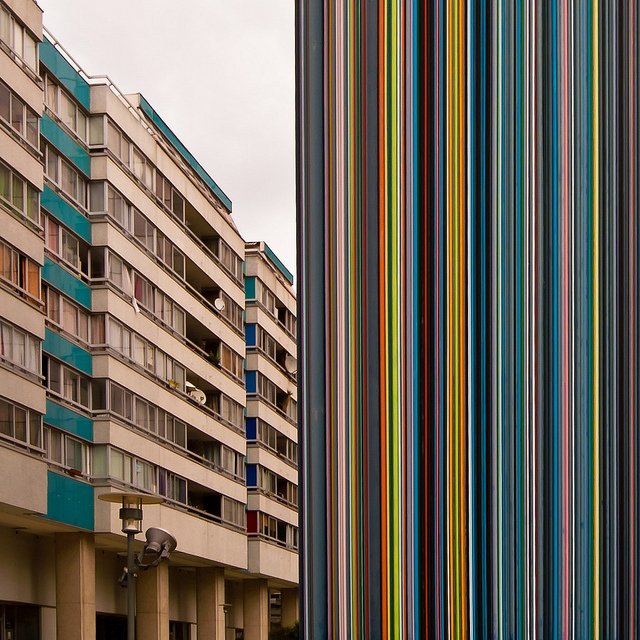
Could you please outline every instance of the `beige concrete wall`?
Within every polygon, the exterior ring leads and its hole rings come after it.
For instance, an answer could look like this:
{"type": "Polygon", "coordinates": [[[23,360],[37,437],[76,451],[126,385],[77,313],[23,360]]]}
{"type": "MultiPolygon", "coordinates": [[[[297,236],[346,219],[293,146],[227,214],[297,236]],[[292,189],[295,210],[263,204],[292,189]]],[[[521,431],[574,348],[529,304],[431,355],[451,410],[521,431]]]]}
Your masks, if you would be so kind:
{"type": "Polygon", "coordinates": [[[45,328],[44,315],[37,310],[23,299],[17,297],[7,290],[0,288],[0,316],[17,326],[30,333],[42,339],[44,338],[45,328]]]}
{"type": "Polygon", "coordinates": [[[298,584],[299,578],[299,573],[298,569],[299,559],[298,553],[279,546],[273,543],[266,542],[259,539],[250,539],[248,542],[249,564],[249,573],[257,573],[286,581],[294,585],[298,584]]]}
{"type": "MultiPolygon", "coordinates": [[[[47,465],[44,460],[38,459],[20,451],[10,449],[0,446],[0,468],[2,475],[2,482],[0,482],[0,504],[10,505],[25,511],[44,514],[47,510],[47,465]]],[[[0,376],[0,389],[2,384],[2,376],[0,376]]]]}
{"type": "Polygon", "coordinates": [[[167,562],[163,562],[156,567],[139,572],[137,582],[136,619],[136,637],[154,640],[169,640],[169,570],[167,562]]]}
{"type": "MultiPolygon", "coordinates": [[[[144,509],[144,527],[161,527],[174,534],[178,542],[178,552],[201,558],[206,561],[246,570],[247,564],[247,547],[245,534],[181,510],[165,505],[146,505],[144,509]]],[[[95,505],[95,532],[108,532],[121,536],[121,523],[118,516],[119,505],[106,503],[97,499],[97,495],[109,490],[101,487],[97,487],[95,505]]],[[[143,540],[143,536],[139,534],[138,539],[143,540]]]]}
{"type": "MultiPolygon", "coordinates": [[[[2,214],[2,239],[12,245],[18,250],[32,259],[41,265],[44,263],[44,243],[42,238],[36,233],[28,228],[19,220],[8,214],[2,214]]],[[[0,157],[5,157],[3,153],[0,157]]]]}
{"type": "Polygon", "coordinates": [[[96,633],[96,595],[95,554],[93,534],[81,533],[55,533],[56,575],[56,605],[57,635],[59,640],[94,640],[96,633]]]}
{"type": "Polygon", "coordinates": [[[269,624],[269,594],[266,580],[255,579],[245,581],[244,586],[244,640],[268,640],[269,624]]]}
{"type": "Polygon", "coordinates": [[[0,546],[3,550],[2,561],[0,568],[0,600],[25,603],[51,607],[55,606],[55,559],[53,538],[27,534],[19,530],[4,527],[0,527],[0,546]]]}
{"type": "Polygon", "coordinates": [[[0,50],[0,76],[7,85],[29,106],[38,113],[42,113],[43,97],[42,88],[16,63],[12,57],[3,50],[0,50]]]}
{"type": "Polygon", "coordinates": [[[0,143],[1,155],[11,166],[16,172],[20,174],[41,191],[43,187],[43,175],[42,166],[38,160],[24,147],[7,132],[2,128],[0,131],[0,143]]]}

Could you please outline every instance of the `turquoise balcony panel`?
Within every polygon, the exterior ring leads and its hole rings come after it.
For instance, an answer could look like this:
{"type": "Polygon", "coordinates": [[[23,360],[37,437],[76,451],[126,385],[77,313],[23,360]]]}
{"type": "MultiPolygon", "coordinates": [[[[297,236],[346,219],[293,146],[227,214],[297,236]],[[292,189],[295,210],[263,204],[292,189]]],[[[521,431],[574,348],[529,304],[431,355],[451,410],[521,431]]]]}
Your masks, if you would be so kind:
{"type": "Polygon", "coordinates": [[[52,400],[47,399],[46,404],[46,413],[44,417],[44,422],[83,439],[89,441],[93,441],[93,423],[91,419],[75,411],[52,400]]]}
{"type": "Polygon", "coordinates": [[[45,139],[58,149],[61,154],[77,167],[76,168],[90,178],[91,167],[90,157],[87,151],[81,146],[54,121],[47,114],[43,114],[40,124],[41,133],[45,139]]]}
{"type": "Polygon", "coordinates": [[[44,38],[39,48],[40,62],[45,65],[52,74],[78,101],[88,112],[90,109],[90,89],[89,85],[48,39],[44,38]]]}
{"type": "Polygon", "coordinates": [[[46,327],[45,334],[45,338],[42,347],[45,352],[51,355],[88,375],[92,375],[92,357],[90,353],[81,347],[46,327]]]}
{"type": "Polygon", "coordinates": [[[91,244],[91,222],[63,198],[54,191],[49,186],[45,186],[41,196],[41,205],[42,207],[89,244],[91,244]]]}
{"type": "Polygon", "coordinates": [[[255,293],[255,277],[245,277],[244,281],[245,287],[245,300],[254,300],[256,296],[255,293]]]}
{"type": "Polygon", "coordinates": [[[90,287],[46,256],[42,270],[42,279],[67,295],[91,311],[91,291],[90,287]]]}
{"type": "Polygon", "coordinates": [[[89,530],[94,530],[94,491],[91,485],[81,481],[52,471],[48,471],[47,518],[84,529],[89,530]]]}
{"type": "Polygon", "coordinates": [[[155,111],[142,95],[140,95],[140,108],[150,119],[179,153],[183,158],[200,177],[219,199],[230,213],[232,210],[232,202],[228,197],[188,150],[163,120],[155,111]]]}

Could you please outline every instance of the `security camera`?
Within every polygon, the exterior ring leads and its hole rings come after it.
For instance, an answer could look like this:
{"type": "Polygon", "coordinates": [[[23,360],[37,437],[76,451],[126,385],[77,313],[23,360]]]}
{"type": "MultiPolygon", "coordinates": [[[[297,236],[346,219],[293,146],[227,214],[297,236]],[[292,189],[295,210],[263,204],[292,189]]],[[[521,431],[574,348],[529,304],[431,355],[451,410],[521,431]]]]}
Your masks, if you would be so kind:
{"type": "Polygon", "coordinates": [[[169,558],[170,554],[177,547],[177,541],[170,533],[163,529],[153,527],[146,530],[146,537],[147,541],[142,551],[138,556],[136,560],[137,566],[144,569],[157,566],[161,561],[169,558]]]}

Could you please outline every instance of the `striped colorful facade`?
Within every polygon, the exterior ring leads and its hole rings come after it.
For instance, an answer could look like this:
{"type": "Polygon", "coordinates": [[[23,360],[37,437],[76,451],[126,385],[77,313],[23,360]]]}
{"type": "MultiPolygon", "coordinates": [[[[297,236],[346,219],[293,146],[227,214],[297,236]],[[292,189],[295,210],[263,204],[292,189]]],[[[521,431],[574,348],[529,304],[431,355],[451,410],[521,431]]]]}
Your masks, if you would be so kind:
{"type": "Polygon", "coordinates": [[[302,416],[304,427],[303,606],[304,638],[630,638],[639,636],[639,331],[639,12],[638,0],[457,0],[426,2],[407,0],[297,0],[298,188],[302,416]]]}

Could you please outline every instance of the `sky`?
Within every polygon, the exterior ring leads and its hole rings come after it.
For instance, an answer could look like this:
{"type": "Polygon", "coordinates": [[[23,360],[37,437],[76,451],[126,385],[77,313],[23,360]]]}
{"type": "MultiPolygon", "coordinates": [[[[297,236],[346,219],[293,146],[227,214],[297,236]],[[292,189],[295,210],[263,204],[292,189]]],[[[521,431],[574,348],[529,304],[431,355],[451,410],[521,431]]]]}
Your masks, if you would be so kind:
{"type": "Polygon", "coordinates": [[[291,0],[104,0],[37,0],[44,13],[44,25],[88,75],[107,75],[122,93],[141,93],[233,202],[233,217],[245,241],[265,240],[291,272],[295,273],[295,171],[294,4],[291,0]]]}

